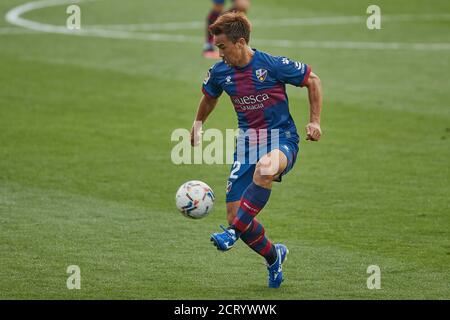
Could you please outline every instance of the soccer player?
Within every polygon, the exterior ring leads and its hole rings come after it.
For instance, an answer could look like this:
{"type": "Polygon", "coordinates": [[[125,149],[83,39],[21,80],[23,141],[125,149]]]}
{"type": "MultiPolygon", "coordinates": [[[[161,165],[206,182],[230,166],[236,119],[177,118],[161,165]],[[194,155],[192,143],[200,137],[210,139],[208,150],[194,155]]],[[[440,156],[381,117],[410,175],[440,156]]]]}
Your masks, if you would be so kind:
{"type": "Polygon", "coordinates": [[[266,236],[264,226],[255,218],[269,200],[273,181],[281,182],[281,178],[291,170],[296,160],[298,150],[299,136],[288,106],[288,98],[286,92],[286,84],[307,88],[310,108],[310,120],[306,127],[306,140],[317,141],[321,138],[320,117],[322,105],[322,92],[320,78],[311,71],[310,66],[284,57],[276,56],[249,47],[251,25],[246,16],[238,12],[229,12],[219,17],[215,23],[210,26],[210,31],[214,36],[214,43],[218,48],[223,61],[216,63],[209,71],[203,83],[203,96],[199,104],[195,122],[191,132],[191,145],[197,145],[201,134],[199,123],[204,123],[216,105],[224,90],[230,97],[238,118],[238,125],[241,131],[234,156],[234,161],[228,181],[226,199],[228,228],[221,226],[223,232],[211,234],[211,240],[218,250],[227,251],[240,239],[255,251],[266,259],[269,276],[268,281],[269,287],[278,288],[283,280],[282,265],[288,253],[287,247],[282,244],[273,244],[266,236]],[[251,135],[245,135],[248,131],[257,132],[257,148],[264,144],[254,161],[242,161],[242,145],[244,145],[245,160],[250,155],[251,147],[245,148],[247,144],[252,145],[251,135]],[[238,142],[240,136],[244,136],[244,144],[238,142]]]}
{"type": "MultiPolygon", "coordinates": [[[[206,34],[206,41],[203,50],[203,56],[207,58],[214,59],[220,59],[218,52],[214,49],[213,36],[209,31],[209,26],[213,24],[222,13],[223,13],[225,0],[212,0],[213,4],[212,8],[207,17],[206,34]]],[[[246,13],[250,6],[250,0],[232,0],[233,6],[229,11],[238,11],[246,13]]]]}

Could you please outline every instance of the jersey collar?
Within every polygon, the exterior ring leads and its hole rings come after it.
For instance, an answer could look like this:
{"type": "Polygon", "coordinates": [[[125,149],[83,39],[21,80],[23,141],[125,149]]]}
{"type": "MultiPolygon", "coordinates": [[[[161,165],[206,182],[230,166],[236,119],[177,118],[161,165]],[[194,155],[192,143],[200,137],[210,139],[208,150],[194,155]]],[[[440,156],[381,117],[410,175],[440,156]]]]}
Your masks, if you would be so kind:
{"type": "Polygon", "coordinates": [[[236,67],[238,66],[234,67],[234,68],[238,70],[243,70],[247,68],[252,65],[255,60],[257,53],[258,55],[258,50],[254,48],[251,49],[254,51],[254,54],[252,58],[247,65],[246,65],[242,67],[236,67]]]}

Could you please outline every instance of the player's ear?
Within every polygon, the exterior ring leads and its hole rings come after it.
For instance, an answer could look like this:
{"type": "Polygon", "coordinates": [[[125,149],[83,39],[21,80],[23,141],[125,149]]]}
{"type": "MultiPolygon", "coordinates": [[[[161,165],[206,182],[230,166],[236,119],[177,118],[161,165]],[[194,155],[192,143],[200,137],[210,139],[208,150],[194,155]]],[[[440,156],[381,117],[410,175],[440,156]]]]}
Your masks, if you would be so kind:
{"type": "Polygon", "coordinates": [[[240,49],[244,48],[246,45],[247,44],[244,38],[240,38],[237,43],[240,49]]]}

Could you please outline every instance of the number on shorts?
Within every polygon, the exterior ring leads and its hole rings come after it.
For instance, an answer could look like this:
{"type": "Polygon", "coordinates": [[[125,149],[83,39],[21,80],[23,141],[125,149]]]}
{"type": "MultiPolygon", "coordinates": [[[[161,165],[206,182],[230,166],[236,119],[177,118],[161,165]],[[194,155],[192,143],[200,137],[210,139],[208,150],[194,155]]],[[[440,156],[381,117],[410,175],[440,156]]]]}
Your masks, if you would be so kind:
{"type": "Polygon", "coordinates": [[[241,164],[239,161],[235,161],[233,165],[233,170],[232,170],[230,175],[230,179],[237,179],[238,177],[238,175],[234,174],[240,170],[241,164]]]}

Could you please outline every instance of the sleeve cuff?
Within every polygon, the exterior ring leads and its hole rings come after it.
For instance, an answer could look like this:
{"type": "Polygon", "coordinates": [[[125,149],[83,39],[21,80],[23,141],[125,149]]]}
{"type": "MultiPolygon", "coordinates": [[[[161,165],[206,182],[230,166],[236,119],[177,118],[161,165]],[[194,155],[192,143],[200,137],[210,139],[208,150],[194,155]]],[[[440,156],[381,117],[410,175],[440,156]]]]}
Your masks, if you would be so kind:
{"type": "Polygon", "coordinates": [[[208,93],[204,87],[202,87],[202,91],[204,95],[212,99],[217,99],[218,97],[219,96],[214,97],[214,96],[208,93]]]}
{"type": "Polygon", "coordinates": [[[310,66],[307,66],[307,70],[303,80],[300,85],[300,87],[304,87],[306,84],[309,78],[310,74],[312,70],[310,66]]]}

